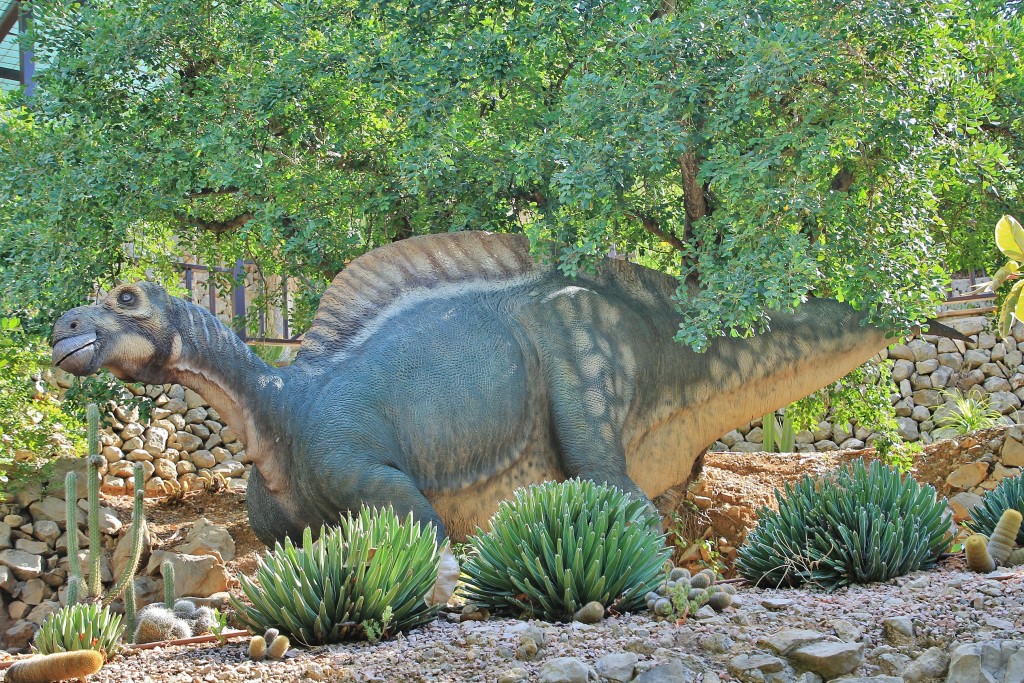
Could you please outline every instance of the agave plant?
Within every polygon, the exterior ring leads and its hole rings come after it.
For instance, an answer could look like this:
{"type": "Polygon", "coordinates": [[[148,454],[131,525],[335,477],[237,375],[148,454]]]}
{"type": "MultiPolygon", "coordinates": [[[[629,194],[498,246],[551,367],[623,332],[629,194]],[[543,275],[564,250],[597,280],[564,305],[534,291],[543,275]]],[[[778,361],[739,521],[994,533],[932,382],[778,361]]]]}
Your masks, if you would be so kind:
{"type": "Polygon", "coordinates": [[[41,654],[51,654],[57,652],[92,649],[100,652],[106,659],[117,653],[121,636],[124,629],[120,615],[111,613],[107,607],[96,603],[67,605],[46,618],[43,622],[33,641],[34,648],[41,654]]]}
{"type": "Polygon", "coordinates": [[[947,402],[936,411],[936,423],[940,428],[952,430],[955,434],[965,434],[982,429],[986,429],[994,426],[1002,421],[1002,413],[994,406],[987,395],[974,392],[964,393],[956,388],[942,392],[947,402]]]}
{"type": "Polygon", "coordinates": [[[440,606],[426,599],[437,580],[440,557],[432,525],[423,528],[408,514],[403,523],[389,507],[382,510],[362,509],[357,517],[350,515],[342,519],[340,528],[321,528],[318,540],[314,541],[310,528],[305,530],[301,546],[296,546],[288,538],[261,561],[254,580],[241,575],[241,587],[251,605],[232,598],[238,620],[254,633],[262,634],[271,627],[303,644],[312,645],[367,638],[370,631],[376,638],[387,637],[434,620],[440,606]]]}
{"type": "Polygon", "coordinates": [[[490,521],[490,532],[480,532],[469,539],[471,553],[463,568],[465,584],[460,592],[468,602],[499,612],[535,615],[551,621],[569,619],[582,606],[594,600],[622,612],[645,607],[645,595],[657,584],[670,553],[660,529],[660,519],[647,503],[610,486],[587,481],[571,480],[561,483],[549,482],[518,490],[513,500],[502,503],[490,521]]]}
{"type": "Polygon", "coordinates": [[[876,461],[868,467],[858,458],[828,477],[815,479],[805,475],[795,486],[786,485],[784,494],[775,490],[778,512],[762,506],[758,513],[759,521],[738,552],[736,567],[742,576],[758,585],[779,586],[813,583],[830,590],[849,584],[882,581],[933,565],[951,543],[950,515],[944,500],[938,499],[935,490],[876,461]]]}
{"type": "MultiPolygon", "coordinates": [[[[1015,509],[1024,514],[1024,476],[1003,478],[995,489],[991,490],[983,497],[982,502],[971,510],[971,519],[966,521],[966,526],[973,531],[990,537],[995,529],[1003,512],[1009,509],[1015,509]]],[[[1024,546],[1024,524],[1016,536],[1016,546],[1024,546]]]]}

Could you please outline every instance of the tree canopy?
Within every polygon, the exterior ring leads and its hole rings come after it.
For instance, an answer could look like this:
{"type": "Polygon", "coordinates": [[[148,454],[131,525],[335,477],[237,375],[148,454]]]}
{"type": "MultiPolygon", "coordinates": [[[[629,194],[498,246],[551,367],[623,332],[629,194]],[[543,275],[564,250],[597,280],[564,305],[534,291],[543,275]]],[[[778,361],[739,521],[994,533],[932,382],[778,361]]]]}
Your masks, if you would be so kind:
{"type": "Polygon", "coordinates": [[[10,95],[0,103],[0,268],[3,310],[43,324],[97,286],[147,271],[166,278],[171,256],[186,247],[209,261],[254,258],[265,270],[304,279],[307,317],[330,277],[369,247],[417,234],[473,229],[527,233],[538,253],[553,254],[570,274],[612,248],[701,286],[699,295],[679,297],[685,320],[678,338],[698,348],[720,334],[747,334],[765,325],[765,310],[792,307],[809,294],[835,296],[872,311],[875,320],[897,331],[927,315],[950,271],[997,260],[990,235],[999,214],[1020,212],[1024,87],[1017,56],[1024,54],[1024,31],[1015,3],[932,0],[769,0],[558,1],[176,0],[31,1],[33,48],[48,61],[31,96],[10,95]]]}

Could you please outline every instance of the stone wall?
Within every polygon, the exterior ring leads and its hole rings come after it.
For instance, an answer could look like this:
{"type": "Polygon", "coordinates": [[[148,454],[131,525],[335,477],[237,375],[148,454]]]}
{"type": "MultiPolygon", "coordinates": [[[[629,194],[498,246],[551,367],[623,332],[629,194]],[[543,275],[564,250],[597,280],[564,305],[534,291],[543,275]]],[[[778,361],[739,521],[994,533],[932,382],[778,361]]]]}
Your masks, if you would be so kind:
{"type": "MultiPolygon", "coordinates": [[[[993,330],[994,319],[990,316],[972,316],[946,319],[942,322],[972,339],[971,344],[927,334],[892,346],[880,356],[893,359],[893,386],[890,398],[895,408],[901,436],[907,441],[928,444],[941,438],[950,438],[953,434],[936,424],[941,415],[935,415],[950,400],[942,391],[955,388],[984,392],[1009,422],[1018,422],[1017,412],[1024,398],[1024,325],[1016,322],[1008,339],[998,339],[993,330]]],[[[836,424],[829,415],[814,431],[801,431],[796,436],[796,450],[801,452],[864,448],[870,446],[877,434],[868,426],[836,424]]],[[[711,447],[713,451],[757,452],[763,450],[762,420],[758,419],[723,436],[711,447]]]]}
{"type": "MultiPolygon", "coordinates": [[[[141,422],[138,410],[119,407],[104,417],[104,427],[100,435],[101,449],[107,465],[102,469],[104,493],[125,496],[132,488],[134,462],[141,462],[144,469],[146,495],[160,495],[180,486],[193,490],[198,487],[218,485],[244,491],[251,467],[244,445],[233,431],[221,421],[220,415],[195,392],[179,385],[149,385],[139,392],[151,399],[152,409],[149,421],[141,422]]],[[[53,378],[59,386],[70,386],[70,376],[57,375],[53,378]]]]}

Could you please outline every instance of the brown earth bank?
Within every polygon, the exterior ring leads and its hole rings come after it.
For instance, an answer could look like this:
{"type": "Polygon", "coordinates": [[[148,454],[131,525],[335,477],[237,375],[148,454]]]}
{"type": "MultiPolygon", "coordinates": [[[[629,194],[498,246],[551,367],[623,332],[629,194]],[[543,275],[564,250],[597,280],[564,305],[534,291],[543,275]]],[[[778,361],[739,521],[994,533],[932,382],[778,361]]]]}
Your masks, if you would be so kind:
{"type": "MultiPolygon", "coordinates": [[[[444,613],[432,624],[381,644],[356,643],[290,651],[282,662],[251,662],[243,641],[131,650],[109,662],[91,681],[163,682],[168,681],[505,681],[635,681],[645,683],[664,681],[764,681],[812,683],[847,674],[878,677],[875,682],[947,680],[950,656],[964,643],[994,643],[998,681],[1017,656],[1013,643],[1024,639],[1024,571],[999,571],[991,576],[967,572],[957,555],[932,568],[884,583],[840,589],[832,594],[814,589],[759,589],[740,583],[735,605],[720,614],[682,623],[654,621],[649,613],[614,616],[594,625],[497,620],[457,622],[457,613],[444,613]],[[528,634],[540,647],[535,656],[524,656],[522,644],[528,634]]],[[[696,567],[717,564],[730,575],[735,551],[755,522],[758,507],[775,505],[774,490],[807,475],[823,474],[856,457],[873,458],[873,451],[781,454],[708,453],[702,478],[683,495],[667,523],[678,548],[677,557],[696,567]]],[[[146,512],[157,550],[178,544],[199,516],[227,527],[236,543],[236,557],[227,563],[230,573],[252,575],[264,550],[247,524],[244,494],[222,491],[189,493],[177,500],[147,499],[146,512]]],[[[964,460],[960,450],[931,449],[918,459],[915,476],[943,491],[946,476],[964,460]]],[[[129,498],[107,498],[126,522],[130,515],[129,498]]],[[[972,438],[982,443],[991,436],[982,432],[972,438]]],[[[1024,672],[1024,641],[1018,663],[1024,672]]]]}

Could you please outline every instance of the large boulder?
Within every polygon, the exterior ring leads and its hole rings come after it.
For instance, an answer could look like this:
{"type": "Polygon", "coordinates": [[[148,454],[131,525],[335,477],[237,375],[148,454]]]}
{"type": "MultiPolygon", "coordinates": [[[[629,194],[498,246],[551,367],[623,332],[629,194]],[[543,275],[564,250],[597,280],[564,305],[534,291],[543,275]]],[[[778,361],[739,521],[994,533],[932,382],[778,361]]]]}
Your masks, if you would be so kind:
{"type": "Polygon", "coordinates": [[[209,551],[213,551],[224,561],[229,561],[235,558],[235,544],[227,529],[224,525],[214,524],[204,517],[200,517],[189,532],[184,543],[173,549],[178,553],[194,555],[210,554],[209,551]]]}

